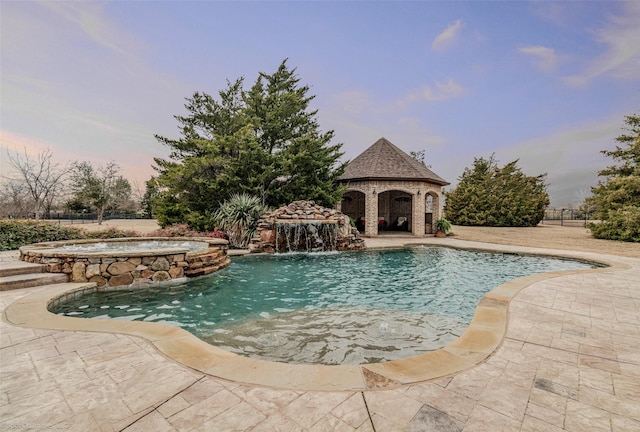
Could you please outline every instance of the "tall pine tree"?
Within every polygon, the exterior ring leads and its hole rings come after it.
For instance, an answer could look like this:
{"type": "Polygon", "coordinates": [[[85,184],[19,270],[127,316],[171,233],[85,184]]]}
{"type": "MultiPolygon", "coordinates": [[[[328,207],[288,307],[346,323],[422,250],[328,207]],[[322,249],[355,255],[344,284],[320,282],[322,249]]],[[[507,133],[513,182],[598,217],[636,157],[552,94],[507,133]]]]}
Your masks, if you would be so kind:
{"type": "Polygon", "coordinates": [[[344,170],[344,164],[339,163],[341,144],[331,144],[333,131],[322,133],[316,119],[318,110],[310,110],[309,104],[315,97],[308,95],[309,87],[300,85],[294,69],[288,69],[285,59],[274,74],[260,73],[254,85],[246,92],[243,88],[243,78],[228,83],[228,89],[219,92],[219,100],[203,93],[196,93],[186,101],[187,116],[175,116],[181,126],[182,135],[178,140],[157,136],[158,141],[171,148],[169,159],[155,158],[158,175],[153,179],[155,188],[159,191],[153,201],[153,211],[161,225],[185,221],[197,229],[211,229],[213,222],[211,216],[226,199],[237,193],[246,193],[259,197],[263,204],[270,206],[280,206],[299,199],[310,199],[326,206],[333,206],[341,197],[342,191],[337,185],[337,179],[344,170]]]}
{"type": "Polygon", "coordinates": [[[592,235],[597,238],[635,242],[640,242],[640,116],[636,114],[625,117],[625,133],[617,137],[616,141],[620,144],[613,150],[603,150],[601,153],[620,162],[620,165],[612,165],[597,173],[605,179],[592,189],[592,196],[587,199],[587,204],[596,209],[595,216],[600,222],[589,225],[592,235]]]}

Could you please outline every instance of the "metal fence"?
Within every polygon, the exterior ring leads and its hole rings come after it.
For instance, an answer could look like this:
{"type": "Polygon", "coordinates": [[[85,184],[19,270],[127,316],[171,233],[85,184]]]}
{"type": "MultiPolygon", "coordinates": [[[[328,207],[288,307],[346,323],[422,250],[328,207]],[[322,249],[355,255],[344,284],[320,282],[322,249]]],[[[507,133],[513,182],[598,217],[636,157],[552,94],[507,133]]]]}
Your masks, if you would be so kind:
{"type": "Polygon", "coordinates": [[[550,208],[545,211],[544,217],[541,223],[548,225],[573,226],[576,227],[586,227],[591,220],[591,215],[587,212],[574,209],[566,209],[562,208],[560,209],[550,208]]]}
{"type": "MultiPolygon", "coordinates": [[[[98,213],[85,213],[63,212],[50,212],[46,218],[49,221],[67,225],[96,223],[98,218],[98,213]]],[[[106,212],[103,214],[103,220],[120,219],[151,219],[147,216],[140,213],[107,212],[106,212]]]]}

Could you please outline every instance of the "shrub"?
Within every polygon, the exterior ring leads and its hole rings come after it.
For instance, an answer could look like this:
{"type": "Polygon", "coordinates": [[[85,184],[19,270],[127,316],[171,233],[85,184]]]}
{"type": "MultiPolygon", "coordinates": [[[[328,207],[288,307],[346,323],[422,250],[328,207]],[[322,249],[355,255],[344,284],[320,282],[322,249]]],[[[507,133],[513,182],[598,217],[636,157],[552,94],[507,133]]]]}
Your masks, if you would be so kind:
{"type": "Polygon", "coordinates": [[[229,236],[224,232],[216,228],[214,231],[207,234],[207,237],[224,239],[227,240],[229,240],[229,236]]]}
{"type": "Polygon", "coordinates": [[[509,163],[500,169],[492,154],[490,159],[480,158],[475,159],[473,168],[465,168],[459,183],[455,189],[445,194],[446,200],[443,210],[452,224],[470,226],[501,226],[518,227],[535,226],[543,219],[545,210],[549,203],[549,198],[546,187],[544,174],[533,177],[525,175],[517,166],[517,160],[509,163]]]}
{"type": "Polygon", "coordinates": [[[233,194],[228,200],[224,202],[213,216],[214,221],[226,232],[228,233],[230,246],[238,248],[246,248],[255,233],[260,216],[268,211],[268,207],[262,204],[259,198],[248,194],[243,193],[241,194],[233,194]]]}
{"type": "Polygon", "coordinates": [[[130,230],[120,230],[116,228],[106,228],[106,229],[99,231],[84,232],[84,238],[91,239],[105,239],[116,238],[135,237],[139,237],[142,235],[136,231],[130,230]]]}
{"type": "Polygon", "coordinates": [[[147,233],[146,236],[153,237],[201,237],[207,235],[197,231],[191,230],[188,224],[173,224],[163,228],[147,233]]]}
{"type": "Polygon", "coordinates": [[[44,221],[22,220],[13,220],[5,219],[0,221],[0,250],[4,251],[9,250],[14,250],[26,245],[42,242],[83,239],[114,238],[133,237],[140,235],[133,231],[124,231],[113,228],[94,232],[88,232],[76,227],[61,225],[54,223],[44,221]]]}
{"type": "Polygon", "coordinates": [[[598,223],[593,223],[589,225],[593,237],[600,239],[605,239],[632,242],[640,242],[640,207],[632,206],[626,206],[617,210],[610,210],[607,215],[607,218],[598,223]]]}
{"type": "Polygon", "coordinates": [[[212,232],[203,232],[192,230],[188,224],[175,224],[144,234],[149,237],[205,237],[227,239],[229,239],[225,232],[216,229],[212,232]]]}
{"type": "Polygon", "coordinates": [[[14,250],[25,245],[41,242],[84,238],[82,232],[76,228],[54,224],[42,221],[20,220],[6,220],[0,220],[0,250],[14,250]]]}

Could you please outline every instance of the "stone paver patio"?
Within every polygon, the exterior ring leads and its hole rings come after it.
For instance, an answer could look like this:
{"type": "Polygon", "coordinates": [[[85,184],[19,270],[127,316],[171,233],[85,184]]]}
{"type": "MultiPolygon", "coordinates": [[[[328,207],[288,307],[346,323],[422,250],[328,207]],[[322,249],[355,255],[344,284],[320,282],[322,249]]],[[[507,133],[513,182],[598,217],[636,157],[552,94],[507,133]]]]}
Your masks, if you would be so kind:
{"type": "MultiPolygon", "coordinates": [[[[0,323],[0,429],[22,430],[49,429],[87,431],[210,431],[640,431],[640,259],[575,252],[574,256],[618,262],[622,267],[611,271],[572,274],[536,281],[522,290],[511,302],[505,340],[488,360],[455,375],[386,390],[364,391],[310,391],[270,388],[227,381],[193,370],[164,356],[143,338],[111,333],[43,330],[14,326],[8,322],[4,310],[17,299],[47,287],[1,292],[0,299],[4,319],[0,323]]],[[[428,239],[383,238],[366,240],[369,247],[432,241],[428,239]]],[[[518,252],[546,252],[538,249],[499,245],[498,250],[518,252]]],[[[449,239],[437,243],[462,246],[493,247],[449,239]]]]}

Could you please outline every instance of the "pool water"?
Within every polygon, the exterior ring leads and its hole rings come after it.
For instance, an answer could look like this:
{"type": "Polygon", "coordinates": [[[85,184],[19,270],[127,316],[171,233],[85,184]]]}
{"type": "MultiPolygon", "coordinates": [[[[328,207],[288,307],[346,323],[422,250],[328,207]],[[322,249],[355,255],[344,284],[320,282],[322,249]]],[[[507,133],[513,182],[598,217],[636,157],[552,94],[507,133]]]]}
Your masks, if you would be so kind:
{"type": "Polygon", "coordinates": [[[204,340],[227,350],[259,359],[296,363],[327,364],[360,364],[404,358],[441,348],[456,339],[468,326],[478,302],[484,294],[508,280],[534,273],[594,268],[595,264],[544,256],[521,255],[421,246],[402,249],[331,253],[256,255],[236,258],[229,267],[217,273],[174,285],[155,286],[143,289],[89,294],[62,305],[51,312],[71,316],[162,322],[181,327],[204,340]]]}

